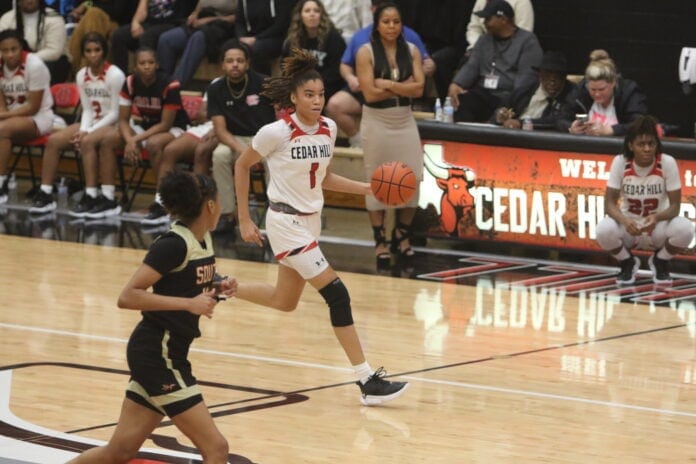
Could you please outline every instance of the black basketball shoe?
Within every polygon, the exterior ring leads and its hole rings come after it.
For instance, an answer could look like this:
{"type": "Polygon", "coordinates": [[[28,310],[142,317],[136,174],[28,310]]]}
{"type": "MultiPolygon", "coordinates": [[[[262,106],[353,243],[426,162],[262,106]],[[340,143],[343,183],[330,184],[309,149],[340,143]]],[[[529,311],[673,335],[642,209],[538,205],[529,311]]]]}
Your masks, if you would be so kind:
{"type": "Polygon", "coordinates": [[[380,404],[397,398],[405,392],[409,385],[407,382],[396,382],[388,381],[383,378],[387,373],[382,366],[371,375],[364,385],[359,381],[355,383],[360,387],[361,395],[361,400],[362,404],[367,406],[380,404]]]}

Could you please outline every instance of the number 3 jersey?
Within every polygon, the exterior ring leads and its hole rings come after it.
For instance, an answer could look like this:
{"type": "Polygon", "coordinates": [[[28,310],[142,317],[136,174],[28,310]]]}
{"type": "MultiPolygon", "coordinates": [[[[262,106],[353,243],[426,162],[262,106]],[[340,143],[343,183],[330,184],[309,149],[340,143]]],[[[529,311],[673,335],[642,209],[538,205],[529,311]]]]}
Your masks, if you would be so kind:
{"type": "Polygon", "coordinates": [[[658,154],[653,165],[646,167],[642,167],[635,164],[633,160],[628,160],[622,155],[617,155],[614,159],[610,171],[607,187],[619,190],[622,199],[621,210],[624,215],[636,219],[643,218],[663,210],[670,206],[667,192],[679,190],[681,186],[679,172],[676,160],[672,156],[665,154],[658,154]]]}
{"type": "Polygon", "coordinates": [[[252,146],[265,160],[270,173],[270,182],[267,192],[268,199],[273,202],[288,204],[301,212],[313,213],[321,210],[324,202],[322,186],[332,156],[337,134],[337,128],[335,122],[329,118],[321,117],[316,125],[308,126],[301,123],[295,113],[262,127],[252,141],[252,146]]]}
{"type": "Polygon", "coordinates": [[[105,62],[99,75],[94,75],[88,67],[84,67],[77,72],[76,81],[79,89],[82,111],[80,131],[91,132],[100,128],[116,124],[118,120],[119,108],[119,95],[125,81],[125,75],[118,67],[105,62]]]}

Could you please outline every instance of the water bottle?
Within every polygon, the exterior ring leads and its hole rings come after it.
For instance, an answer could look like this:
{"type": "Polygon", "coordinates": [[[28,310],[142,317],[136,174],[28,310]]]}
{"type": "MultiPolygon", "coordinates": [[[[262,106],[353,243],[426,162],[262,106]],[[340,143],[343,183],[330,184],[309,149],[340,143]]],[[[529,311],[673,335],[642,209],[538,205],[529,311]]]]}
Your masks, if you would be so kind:
{"type": "Polygon", "coordinates": [[[435,106],[434,109],[435,117],[435,121],[442,122],[443,120],[443,111],[440,98],[436,98],[435,106]]]}
{"type": "Polygon", "coordinates": [[[17,198],[17,185],[16,176],[14,172],[8,177],[8,203],[12,203],[16,202],[17,198]]]}
{"type": "Polygon", "coordinates": [[[522,130],[529,131],[533,130],[533,126],[532,119],[528,117],[527,117],[522,120],[522,130]]]}
{"type": "Polygon", "coordinates": [[[62,177],[58,186],[58,192],[57,207],[60,209],[65,209],[68,205],[68,188],[64,177],[62,177]]]}
{"type": "Polygon", "coordinates": [[[451,97],[446,97],[445,102],[443,109],[443,121],[449,123],[453,123],[454,121],[454,109],[452,105],[451,97]]]}

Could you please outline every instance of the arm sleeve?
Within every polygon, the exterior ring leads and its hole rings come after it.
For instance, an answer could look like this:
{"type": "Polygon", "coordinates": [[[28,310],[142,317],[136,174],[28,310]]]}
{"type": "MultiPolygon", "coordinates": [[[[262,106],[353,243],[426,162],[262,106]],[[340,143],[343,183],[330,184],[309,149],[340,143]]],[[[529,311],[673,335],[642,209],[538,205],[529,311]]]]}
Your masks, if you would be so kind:
{"type": "Polygon", "coordinates": [[[263,126],[254,137],[252,141],[252,148],[255,150],[264,158],[274,152],[280,143],[282,135],[279,129],[287,126],[284,123],[281,127],[280,123],[276,122],[263,126]]]}
{"type": "Polygon", "coordinates": [[[43,61],[56,61],[63,55],[67,40],[67,36],[64,19],[56,14],[46,15],[45,22],[45,30],[41,45],[41,49],[37,50],[36,53],[43,61]]]}
{"type": "Polygon", "coordinates": [[[119,92],[125,81],[125,76],[121,73],[109,73],[107,76],[107,82],[110,94],[112,96],[109,102],[109,108],[103,109],[106,113],[102,118],[90,127],[87,131],[92,132],[103,127],[107,127],[114,124],[118,121],[119,111],[119,92]]]}
{"type": "Polygon", "coordinates": [[[479,78],[480,74],[480,66],[482,51],[483,50],[482,43],[480,39],[474,47],[470,56],[466,63],[459,69],[452,81],[465,89],[473,87],[479,78]]]}
{"type": "Polygon", "coordinates": [[[681,182],[679,170],[677,162],[672,156],[668,155],[663,155],[662,160],[663,168],[665,179],[665,185],[668,192],[677,190],[681,189],[681,182]]]}
{"type": "Polygon", "coordinates": [[[486,0],[476,0],[467,26],[466,35],[466,39],[468,43],[468,49],[472,49],[476,44],[481,36],[486,33],[483,20],[474,13],[483,9],[486,5],[486,0]]]}
{"type": "Polygon", "coordinates": [[[82,112],[80,122],[80,132],[87,132],[92,124],[94,116],[93,108],[90,100],[86,93],[84,85],[84,80],[85,68],[83,68],[77,73],[76,80],[78,87],[82,112]]]}
{"type": "Polygon", "coordinates": [[[162,236],[151,244],[148,252],[144,258],[143,263],[151,267],[160,274],[163,275],[168,273],[183,263],[186,258],[187,252],[186,242],[180,236],[170,233],[162,236]]]}
{"type": "Polygon", "coordinates": [[[538,80],[537,75],[533,68],[541,63],[543,52],[537,39],[533,34],[529,34],[523,45],[518,62],[518,69],[519,71],[515,77],[513,88],[528,85],[533,82],[537,82],[538,80]]]}
{"type": "Polygon", "coordinates": [[[515,18],[515,22],[518,27],[525,29],[531,32],[534,30],[534,11],[533,6],[531,0],[519,0],[514,6],[515,18]]]}
{"type": "Polygon", "coordinates": [[[626,160],[622,155],[616,155],[613,160],[610,169],[609,177],[607,181],[607,187],[612,188],[617,190],[621,190],[624,168],[626,160]]]}

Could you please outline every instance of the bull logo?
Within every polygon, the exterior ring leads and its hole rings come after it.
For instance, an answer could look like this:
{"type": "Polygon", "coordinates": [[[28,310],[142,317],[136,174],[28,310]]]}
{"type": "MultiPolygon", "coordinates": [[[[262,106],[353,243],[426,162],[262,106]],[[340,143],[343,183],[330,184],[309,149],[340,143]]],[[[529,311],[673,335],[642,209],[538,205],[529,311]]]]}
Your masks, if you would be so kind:
{"type": "MultiPolygon", "coordinates": [[[[440,191],[439,206],[440,225],[445,232],[450,235],[457,235],[458,225],[461,219],[470,215],[473,211],[474,205],[475,173],[469,167],[452,165],[443,160],[443,145],[427,144],[424,147],[424,165],[427,171],[434,179],[436,184],[440,191]]],[[[432,203],[437,206],[437,202],[432,203]]],[[[422,192],[427,189],[421,189],[422,192]]]]}

